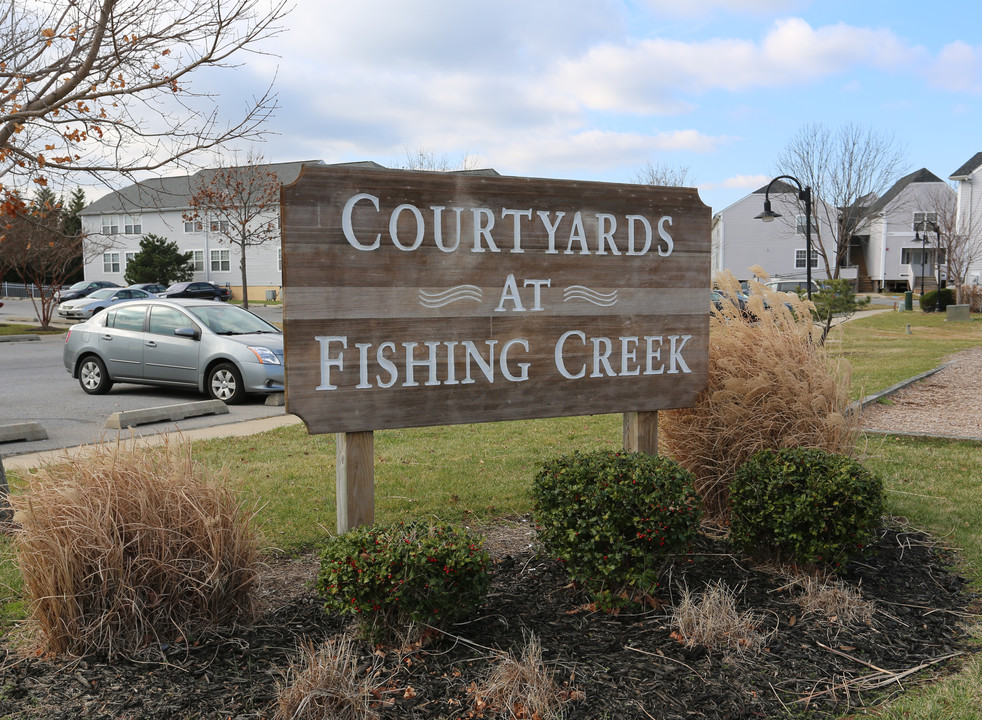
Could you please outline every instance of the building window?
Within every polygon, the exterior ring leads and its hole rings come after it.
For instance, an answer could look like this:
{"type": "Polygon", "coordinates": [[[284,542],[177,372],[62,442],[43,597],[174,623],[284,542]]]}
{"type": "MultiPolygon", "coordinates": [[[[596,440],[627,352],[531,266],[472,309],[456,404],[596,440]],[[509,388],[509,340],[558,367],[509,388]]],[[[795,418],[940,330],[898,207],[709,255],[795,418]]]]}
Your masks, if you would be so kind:
{"type": "Polygon", "coordinates": [[[203,250],[193,250],[192,267],[194,272],[204,272],[205,267],[204,252],[203,250]]]}
{"type": "Polygon", "coordinates": [[[933,212],[915,212],[913,215],[913,228],[914,232],[933,231],[937,228],[937,213],[933,212]]]}
{"type": "Polygon", "coordinates": [[[277,247],[277,270],[282,273],[282,247],[277,247]]]}
{"type": "MultiPolygon", "coordinates": [[[[805,269],[806,265],[805,263],[806,253],[806,249],[799,249],[795,251],[795,269],[805,269]]],[[[818,255],[817,251],[813,250],[811,252],[811,268],[818,268],[818,255]]]]}
{"type": "Polygon", "coordinates": [[[230,271],[230,261],[229,250],[210,250],[211,260],[210,264],[212,272],[226,272],[230,271]]]}
{"type": "Polygon", "coordinates": [[[805,214],[801,214],[796,216],[796,233],[802,235],[806,234],[806,229],[807,219],[805,214]]]}
{"type": "Polygon", "coordinates": [[[124,269],[135,259],[136,253],[134,252],[126,252],[124,256],[124,269]]]}
{"type": "Polygon", "coordinates": [[[229,222],[225,220],[212,219],[210,222],[210,232],[217,233],[228,234],[229,228],[229,222]]]}
{"type": "Polygon", "coordinates": [[[104,252],[103,257],[104,273],[120,273],[120,256],[119,252],[104,252]]]}
{"type": "Polygon", "coordinates": [[[185,220],[184,225],[184,230],[185,234],[189,234],[199,232],[201,232],[203,228],[201,221],[189,220],[185,220]]]}
{"type": "Polygon", "coordinates": [[[142,224],[140,216],[124,216],[124,234],[142,234],[142,224]]]}
{"type": "Polygon", "coordinates": [[[114,235],[119,233],[119,217],[116,215],[102,215],[102,234],[107,235],[114,235]]]}

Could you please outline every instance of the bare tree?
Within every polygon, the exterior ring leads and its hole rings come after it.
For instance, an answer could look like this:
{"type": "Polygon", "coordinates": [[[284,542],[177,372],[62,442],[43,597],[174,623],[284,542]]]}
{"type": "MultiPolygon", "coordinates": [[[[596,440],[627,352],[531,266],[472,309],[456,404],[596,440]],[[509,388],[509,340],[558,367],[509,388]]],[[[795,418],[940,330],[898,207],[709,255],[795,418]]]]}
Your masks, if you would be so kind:
{"type": "Polygon", "coordinates": [[[287,13],[286,0],[0,0],[0,176],[11,187],[30,181],[43,185],[54,172],[82,171],[105,177],[158,168],[234,139],[251,138],[276,106],[269,90],[251,102],[240,117],[229,122],[221,120],[212,97],[195,92],[190,83],[191,73],[207,67],[231,67],[230,58],[239,51],[256,51],[258,43],[279,31],[277,24],[287,13]]]}
{"type": "Polygon", "coordinates": [[[190,211],[183,216],[189,221],[207,223],[208,231],[217,235],[220,241],[236,246],[240,252],[240,268],[244,307],[248,309],[247,249],[264,244],[279,237],[278,213],[281,183],[275,171],[266,164],[260,155],[250,153],[244,165],[221,166],[212,171],[203,171],[198,175],[199,179],[191,190],[190,211]]]}
{"type": "Polygon", "coordinates": [[[869,128],[850,124],[833,130],[821,124],[809,124],[800,129],[781,153],[777,162],[779,173],[796,177],[803,185],[811,188],[812,197],[822,201],[812,203],[813,250],[822,255],[829,278],[838,278],[840,265],[847,255],[851,238],[866,227],[875,212],[871,207],[874,201],[893,184],[905,165],[905,150],[892,135],[881,134],[869,128]],[[823,228],[832,234],[831,238],[822,238],[823,228]]]}
{"type": "Polygon", "coordinates": [[[635,172],[631,181],[637,184],[670,187],[691,187],[695,182],[690,173],[690,168],[686,166],[672,166],[660,163],[654,165],[649,161],[646,165],[635,172]]]}
{"type": "Polygon", "coordinates": [[[30,203],[26,203],[15,194],[10,194],[4,202],[0,216],[0,265],[7,266],[19,276],[26,287],[35,286],[37,291],[30,295],[43,328],[49,327],[53,315],[57,291],[86,258],[83,252],[90,258],[102,252],[105,247],[92,243],[83,243],[83,234],[76,230],[60,201],[46,188],[42,188],[30,203]]]}
{"type": "Polygon", "coordinates": [[[462,153],[456,161],[445,154],[438,157],[433,151],[423,147],[419,147],[412,151],[405,149],[406,157],[400,169],[442,172],[473,170],[478,165],[475,158],[466,153],[462,153]]]}
{"type": "Polygon", "coordinates": [[[926,234],[927,239],[937,251],[940,257],[942,252],[945,259],[949,284],[955,284],[956,302],[961,303],[963,294],[962,287],[966,284],[970,268],[982,260],[982,232],[977,228],[959,227],[957,194],[952,188],[940,187],[928,199],[927,210],[935,216],[935,221],[925,221],[925,228],[917,228],[926,234]]]}

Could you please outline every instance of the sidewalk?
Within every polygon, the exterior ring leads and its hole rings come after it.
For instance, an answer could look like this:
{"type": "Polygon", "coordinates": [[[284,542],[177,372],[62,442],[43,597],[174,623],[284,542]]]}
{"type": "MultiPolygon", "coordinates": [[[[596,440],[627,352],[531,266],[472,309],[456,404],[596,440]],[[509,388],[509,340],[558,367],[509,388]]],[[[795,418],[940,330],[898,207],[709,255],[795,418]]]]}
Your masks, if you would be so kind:
{"type": "MultiPolygon", "coordinates": [[[[229,424],[178,432],[161,433],[130,439],[123,430],[118,433],[119,442],[124,443],[132,442],[146,446],[154,446],[162,444],[169,439],[191,441],[245,436],[302,423],[301,419],[293,415],[280,415],[280,416],[237,422],[229,424]]],[[[72,460],[93,451],[99,444],[86,445],[7,457],[3,457],[3,465],[6,471],[36,468],[47,462],[72,460]]]]}

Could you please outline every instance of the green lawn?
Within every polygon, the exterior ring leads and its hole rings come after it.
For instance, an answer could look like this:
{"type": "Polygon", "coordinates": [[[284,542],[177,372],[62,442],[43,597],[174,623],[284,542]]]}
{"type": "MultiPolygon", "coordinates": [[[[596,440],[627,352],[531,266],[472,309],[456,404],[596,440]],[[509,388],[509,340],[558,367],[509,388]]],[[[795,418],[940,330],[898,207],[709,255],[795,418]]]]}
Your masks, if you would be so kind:
{"type": "MultiPolygon", "coordinates": [[[[623,441],[620,415],[603,415],[599,416],[381,431],[375,436],[376,519],[427,518],[477,525],[529,512],[529,480],[544,460],[577,449],[618,448],[623,441]]],[[[254,436],[197,442],[194,457],[218,474],[223,470],[254,507],[269,547],[301,553],[335,531],[335,443],[332,435],[310,436],[301,424],[254,436]]],[[[964,571],[982,591],[982,504],[978,499],[982,468],[982,448],[977,443],[878,437],[865,438],[865,462],[884,477],[889,512],[929,531],[960,551],[964,571]]],[[[937,366],[948,354],[982,343],[982,322],[946,323],[942,314],[889,313],[861,317],[840,327],[830,339],[830,352],[852,364],[854,397],[860,397],[937,366]]],[[[982,661],[971,660],[956,674],[905,695],[897,701],[866,714],[891,719],[912,718],[963,719],[978,717],[978,699],[982,693],[982,661]]],[[[19,580],[11,565],[9,547],[0,543],[0,624],[22,615],[19,580]]],[[[7,472],[16,490],[18,474],[7,472]]]]}
{"type": "Polygon", "coordinates": [[[828,340],[829,351],[833,356],[846,360],[852,368],[852,396],[857,399],[886,388],[938,366],[948,354],[982,344],[982,319],[976,318],[969,322],[946,322],[944,313],[915,312],[890,312],[861,316],[834,329],[828,340]]]}

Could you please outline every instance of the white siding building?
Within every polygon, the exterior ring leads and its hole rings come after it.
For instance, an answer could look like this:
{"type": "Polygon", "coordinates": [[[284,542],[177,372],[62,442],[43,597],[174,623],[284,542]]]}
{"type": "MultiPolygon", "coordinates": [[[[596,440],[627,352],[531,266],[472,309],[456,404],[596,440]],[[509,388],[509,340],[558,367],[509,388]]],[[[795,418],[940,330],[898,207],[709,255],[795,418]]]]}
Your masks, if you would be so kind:
{"type": "MultiPolygon", "coordinates": [[[[982,152],[978,152],[948,178],[957,184],[957,225],[959,232],[978,243],[982,243],[982,152]],[[974,191],[976,186],[980,188],[978,192],[974,191]]],[[[982,284],[982,252],[980,252],[977,261],[968,268],[967,284],[974,285],[982,284]]]]}
{"type": "MultiPolygon", "coordinates": [[[[195,222],[185,220],[184,215],[189,213],[192,190],[214,170],[206,169],[192,175],[156,178],[135,184],[103,197],[84,208],[80,214],[84,233],[106,248],[86,264],[83,275],[86,280],[107,280],[126,286],[124,275],[127,264],[140,249],[140,240],[144,235],[153,234],[177,244],[182,252],[193,252],[194,280],[204,280],[230,287],[235,298],[242,298],[239,249],[220,236],[216,222],[205,219],[195,222]]],[[[264,299],[267,290],[281,291],[281,249],[279,239],[246,249],[250,300],[264,299]]],[[[324,164],[318,160],[313,161],[271,164],[267,167],[275,172],[281,184],[288,184],[297,179],[304,164],[324,164]]],[[[278,210],[270,212],[271,219],[278,218],[278,210]]]]}
{"type": "MultiPolygon", "coordinates": [[[[805,280],[807,273],[806,254],[805,215],[798,200],[798,188],[779,180],[773,184],[768,196],[772,207],[781,217],[767,223],[755,218],[763,211],[766,186],[745,197],[714,215],[712,227],[712,272],[728,270],[740,281],[752,279],[751,267],[759,265],[773,278],[805,280]]],[[[830,278],[821,254],[818,250],[819,236],[824,239],[831,237],[830,229],[826,226],[812,229],[812,279],[830,278]]],[[[822,211],[812,214],[821,217],[828,214],[822,211]]],[[[821,199],[813,198],[813,203],[822,203],[821,199]]]]}
{"type": "Polygon", "coordinates": [[[918,290],[923,286],[925,291],[938,289],[938,273],[944,260],[931,245],[935,240],[934,229],[940,204],[939,195],[954,193],[947,183],[923,167],[900,179],[866,211],[869,218],[866,228],[860,230],[854,239],[862,249],[866,275],[870,280],[874,291],[892,290],[897,291],[918,290]]]}

